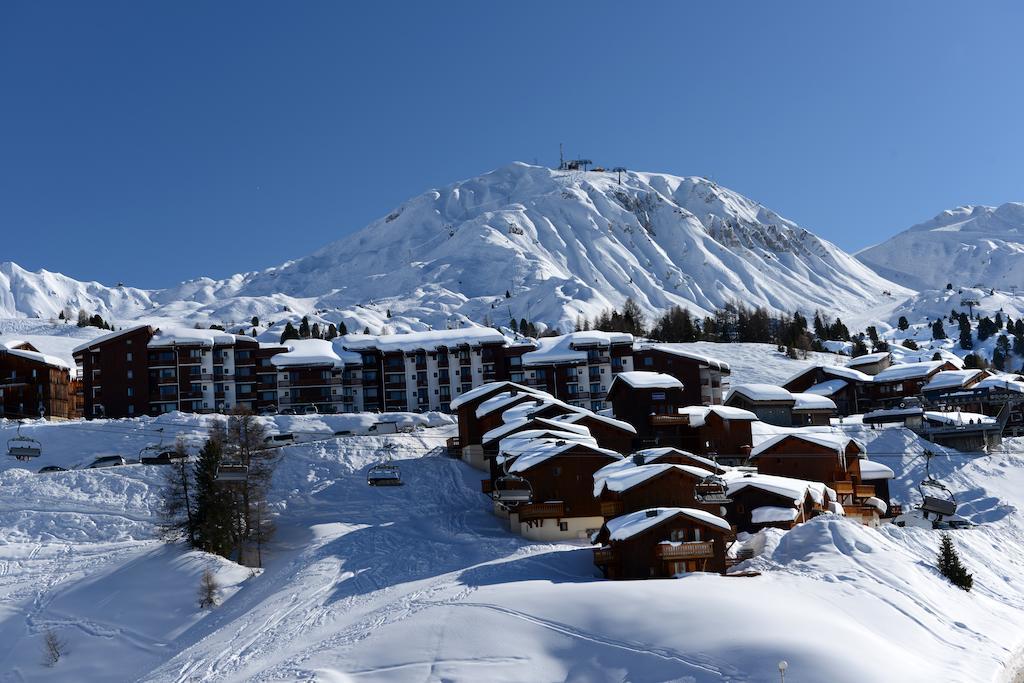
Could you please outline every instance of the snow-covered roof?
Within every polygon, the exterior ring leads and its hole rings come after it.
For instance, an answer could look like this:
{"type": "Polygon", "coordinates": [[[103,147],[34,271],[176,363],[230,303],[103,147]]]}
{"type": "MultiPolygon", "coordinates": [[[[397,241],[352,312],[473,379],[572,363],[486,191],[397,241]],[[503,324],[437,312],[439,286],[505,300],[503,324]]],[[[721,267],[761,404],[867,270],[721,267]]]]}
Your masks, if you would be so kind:
{"type": "Polygon", "coordinates": [[[295,367],[330,367],[339,369],[344,367],[344,361],[336,352],[335,348],[331,341],[319,339],[295,339],[286,341],[287,352],[276,354],[270,358],[271,364],[278,368],[295,367]]]}
{"type": "Polygon", "coordinates": [[[847,381],[840,379],[832,379],[814,385],[808,388],[805,393],[810,394],[817,394],[823,396],[831,396],[842,390],[848,385],[847,381]]]}
{"type": "Polygon", "coordinates": [[[671,456],[682,456],[699,463],[703,464],[705,469],[713,470],[717,472],[722,472],[731,469],[731,468],[715,463],[712,459],[679,449],[672,447],[656,447],[637,451],[632,454],[635,459],[638,455],[644,464],[652,464],[664,457],[671,456]]]}
{"type": "Polygon", "coordinates": [[[865,459],[860,459],[859,464],[861,479],[867,481],[885,479],[891,479],[895,476],[893,470],[885,465],[878,462],[865,459]]]}
{"type": "Polygon", "coordinates": [[[714,476],[713,472],[695,466],[672,464],[649,464],[620,469],[612,473],[599,476],[595,473],[594,497],[599,496],[604,489],[614,492],[623,492],[674,469],[698,479],[714,476]]]}
{"type": "Polygon", "coordinates": [[[891,356],[889,351],[871,353],[856,357],[849,361],[846,365],[851,368],[874,364],[891,356]]]}
{"type": "Polygon", "coordinates": [[[142,324],[111,332],[99,336],[93,339],[83,343],[71,349],[73,354],[78,353],[112,340],[123,335],[126,335],[149,327],[148,325],[142,324]]]}
{"type": "Polygon", "coordinates": [[[746,398],[751,401],[759,402],[763,401],[794,402],[793,395],[788,391],[780,386],[768,384],[756,383],[747,383],[733,386],[725,397],[724,401],[727,402],[734,396],[738,395],[746,398]]]}
{"type": "Polygon", "coordinates": [[[799,510],[794,507],[762,506],[753,509],[751,512],[751,521],[755,524],[760,524],[780,522],[790,522],[795,520],[799,514],[799,510]]]}
{"type": "Polygon", "coordinates": [[[930,378],[927,384],[922,387],[922,392],[938,390],[961,388],[969,384],[984,372],[978,369],[970,369],[966,370],[940,371],[930,378]]]}
{"type": "Polygon", "coordinates": [[[507,422],[485,433],[482,438],[482,443],[487,443],[496,439],[500,439],[529,424],[535,425],[539,428],[546,428],[590,436],[590,432],[587,427],[570,423],[560,422],[546,418],[521,418],[511,422],[507,422]]]}
{"type": "Polygon", "coordinates": [[[758,419],[756,415],[752,412],[744,409],[728,406],[714,405],[716,406],[689,406],[677,409],[679,414],[688,416],[690,427],[699,427],[704,426],[708,413],[714,413],[724,420],[747,421],[754,421],[758,419]]]}
{"type": "Polygon", "coordinates": [[[183,327],[171,327],[158,329],[148,344],[149,347],[165,347],[182,345],[210,347],[219,346],[232,346],[238,341],[244,341],[256,344],[256,339],[252,337],[243,335],[237,335],[214,329],[198,329],[183,327]]]}
{"type": "Polygon", "coordinates": [[[927,361],[918,363],[901,363],[895,364],[883,370],[873,377],[875,382],[886,382],[920,378],[925,377],[944,365],[945,361],[927,361]]]}
{"type": "MultiPolygon", "coordinates": [[[[498,447],[502,455],[512,457],[528,452],[539,441],[560,441],[580,443],[597,446],[596,440],[589,434],[584,434],[553,429],[531,429],[509,435],[500,439],[498,447]]],[[[499,463],[505,459],[501,458],[499,463]]]]}
{"type": "Polygon", "coordinates": [[[730,372],[730,367],[728,363],[713,358],[705,355],[696,353],[682,348],[676,345],[667,343],[660,344],[640,343],[635,346],[639,349],[647,349],[660,351],[695,361],[726,373],[730,372]]]}
{"type": "Polygon", "coordinates": [[[18,357],[53,366],[71,370],[72,366],[62,359],[55,356],[34,351],[17,348],[17,346],[24,345],[26,342],[12,342],[11,341],[0,344],[0,353],[5,353],[12,356],[18,357]]]}
{"type": "Polygon", "coordinates": [[[682,516],[706,525],[714,527],[726,532],[731,531],[728,523],[722,518],[705,511],[693,508],[665,507],[637,511],[620,516],[606,522],[610,540],[615,541],[626,540],[651,528],[668,521],[678,516],[682,516]]]}
{"type": "Polygon", "coordinates": [[[434,350],[441,347],[449,348],[465,345],[473,346],[488,343],[506,344],[510,340],[497,330],[487,327],[468,327],[468,328],[436,330],[384,335],[349,334],[338,338],[339,342],[344,348],[352,350],[375,349],[384,353],[393,352],[412,352],[422,350],[434,350]]]}
{"type": "Polygon", "coordinates": [[[809,392],[805,393],[792,393],[795,403],[793,409],[797,411],[814,410],[824,410],[835,411],[837,407],[834,401],[827,397],[814,393],[809,392]]]}
{"type": "Polygon", "coordinates": [[[1019,375],[1000,374],[988,377],[980,381],[972,388],[979,389],[993,389],[1020,393],[1024,393],[1024,380],[1021,380],[1019,375]]]}
{"type": "Polygon", "coordinates": [[[636,428],[628,422],[594,412],[589,410],[577,408],[574,412],[561,415],[550,418],[550,420],[561,423],[576,423],[584,419],[591,419],[596,420],[634,434],[636,433],[636,428]]]}
{"type": "Polygon", "coordinates": [[[681,381],[670,375],[663,373],[640,371],[628,371],[617,374],[612,382],[612,387],[617,382],[622,382],[635,389],[682,389],[683,385],[681,381]]]}
{"type": "Polygon", "coordinates": [[[796,431],[775,435],[760,443],[752,450],[751,457],[755,457],[778,444],[788,439],[798,439],[824,447],[834,451],[840,455],[844,455],[849,445],[854,444],[862,453],[866,450],[861,443],[849,437],[837,434],[805,431],[796,431]]]}
{"type": "MultiPolygon", "coordinates": [[[[583,450],[586,455],[603,456],[617,460],[622,459],[621,454],[589,444],[565,440],[554,441],[546,440],[538,440],[531,448],[520,455],[508,470],[515,473],[523,472],[554,457],[560,456],[570,449],[583,450]]],[[[577,453],[572,457],[578,457],[577,453]]]]}
{"type": "Polygon", "coordinates": [[[996,418],[979,413],[956,411],[943,412],[939,411],[925,411],[924,414],[925,419],[933,422],[937,422],[949,425],[961,425],[978,424],[993,425],[997,423],[996,418]]]}
{"type": "Polygon", "coordinates": [[[594,331],[580,331],[556,337],[541,338],[537,342],[537,349],[527,353],[522,356],[523,365],[530,366],[569,362],[585,361],[587,357],[586,351],[580,348],[599,346],[607,347],[614,343],[633,343],[633,336],[626,333],[621,333],[594,331]]]}
{"type": "Polygon", "coordinates": [[[807,481],[793,478],[749,472],[733,471],[722,475],[726,480],[727,495],[731,496],[735,493],[746,488],[754,488],[778,495],[785,499],[792,500],[794,505],[801,505],[806,496],[810,495],[815,502],[823,505],[829,500],[836,500],[836,493],[823,483],[807,481]]]}
{"type": "Polygon", "coordinates": [[[538,404],[542,402],[543,398],[531,392],[521,392],[515,393],[507,391],[496,394],[478,405],[475,412],[477,418],[481,418],[495,411],[511,405],[522,400],[532,400],[533,404],[538,404]]]}
{"type": "Polygon", "coordinates": [[[487,395],[496,391],[509,391],[513,390],[523,392],[542,394],[545,393],[535,389],[509,381],[499,381],[483,384],[468,391],[453,399],[450,403],[451,409],[456,409],[466,403],[487,395]]]}

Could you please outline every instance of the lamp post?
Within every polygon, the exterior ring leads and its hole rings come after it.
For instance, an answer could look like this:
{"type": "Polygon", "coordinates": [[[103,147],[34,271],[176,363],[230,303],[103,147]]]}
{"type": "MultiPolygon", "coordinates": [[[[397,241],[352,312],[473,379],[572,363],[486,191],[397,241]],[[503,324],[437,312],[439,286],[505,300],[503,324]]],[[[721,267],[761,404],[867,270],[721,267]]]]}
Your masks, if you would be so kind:
{"type": "Polygon", "coordinates": [[[778,663],[778,670],[780,674],[780,682],[785,683],[785,672],[788,668],[788,661],[783,660],[778,663]]]}

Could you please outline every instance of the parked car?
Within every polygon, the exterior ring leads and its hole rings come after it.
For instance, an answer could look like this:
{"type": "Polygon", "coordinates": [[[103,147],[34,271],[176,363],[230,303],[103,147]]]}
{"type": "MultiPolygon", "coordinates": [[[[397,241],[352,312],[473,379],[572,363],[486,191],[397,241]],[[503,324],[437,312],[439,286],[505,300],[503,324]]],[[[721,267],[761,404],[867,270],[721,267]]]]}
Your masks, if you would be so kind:
{"type": "Polygon", "coordinates": [[[379,422],[370,426],[367,431],[372,434],[393,434],[398,432],[398,427],[396,422],[379,422]]]}
{"type": "Polygon", "coordinates": [[[140,458],[140,463],[147,465],[167,465],[189,459],[187,454],[180,454],[175,451],[165,451],[153,456],[144,456],[140,458]]]}
{"type": "Polygon", "coordinates": [[[276,406],[266,406],[268,407],[263,407],[258,410],[258,415],[263,416],[270,416],[278,414],[278,410],[276,406]]]}
{"type": "Polygon", "coordinates": [[[264,443],[271,446],[278,446],[290,444],[295,441],[294,435],[290,433],[283,433],[279,434],[276,434],[265,437],[264,443]]]}
{"type": "Polygon", "coordinates": [[[52,465],[48,466],[44,466],[37,472],[41,473],[45,473],[60,472],[67,471],[67,469],[59,466],[52,465]]]}
{"type": "Polygon", "coordinates": [[[278,414],[283,415],[292,416],[298,414],[294,408],[285,408],[280,410],[278,414]]]}
{"type": "Polygon", "coordinates": [[[125,458],[119,455],[115,455],[111,456],[103,456],[96,459],[89,466],[89,468],[101,468],[121,466],[126,464],[125,458]]]}
{"type": "Polygon", "coordinates": [[[319,413],[315,405],[308,405],[302,408],[302,414],[307,415],[314,415],[319,413]]]}
{"type": "Polygon", "coordinates": [[[354,433],[350,430],[339,430],[334,432],[334,436],[350,436],[354,433]]]}

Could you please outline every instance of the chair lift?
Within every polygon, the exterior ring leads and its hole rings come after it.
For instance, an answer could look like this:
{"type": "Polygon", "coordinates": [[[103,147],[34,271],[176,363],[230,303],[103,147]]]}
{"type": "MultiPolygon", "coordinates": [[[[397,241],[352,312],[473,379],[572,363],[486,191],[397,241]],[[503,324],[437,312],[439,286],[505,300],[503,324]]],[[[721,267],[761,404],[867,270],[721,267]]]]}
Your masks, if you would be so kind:
{"type": "Polygon", "coordinates": [[[41,444],[38,440],[20,434],[21,423],[19,422],[16,436],[8,440],[7,444],[8,448],[8,455],[15,458],[20,461],[28,461],[40,456],[42,452],[41,444]]]}
{"type": "Polygon", "coordinates": [[[506,507],[532,503],[533,498],[533,492],[531,484],[527,479],[508,473],[508,456],[503,460],[503,475],[495,479],[492,490],[492,499],[506,507]]]}
{"type": "Polygon", "coordinates": [[[401,472],[399,466],[391,463],[392,457],[395,447],[393,443],[387,441],[381,449],[385,451],[385,459],[383,463],[374,466],[369,469],[367,473],[367,483],[371,486],[399,486],[403,484],[401,477],[401,472]]]}
{"type": "Polygon", "coordinates": [[[926,463],[926,477],[920,482],[918,487],[922,497],[922,502],[919,508],[928,519],[929,513],[934,516],[933,521],[941,521],[943,517],[954,515],[957,509],[957,505],[954,494],[943,484],[932,476],[930,472],[930,460],[935,454],[930,451],[925,451],[926,463]]]}
{"type": "Polygon", "coordinates": [[[216,483],[241,482],[246,481],[248,476],[248,466],[240,463],[221,463],[217,468],[215,479],[216,483]]]}
{"type": "Polygon", "coordinates": [[[702,503],[723,505],[732,501],[726,494],[726,484],[723,478],[715,475],[705,477],[696,483],[694,493],[694,497],[696,501],[702,503]]]}

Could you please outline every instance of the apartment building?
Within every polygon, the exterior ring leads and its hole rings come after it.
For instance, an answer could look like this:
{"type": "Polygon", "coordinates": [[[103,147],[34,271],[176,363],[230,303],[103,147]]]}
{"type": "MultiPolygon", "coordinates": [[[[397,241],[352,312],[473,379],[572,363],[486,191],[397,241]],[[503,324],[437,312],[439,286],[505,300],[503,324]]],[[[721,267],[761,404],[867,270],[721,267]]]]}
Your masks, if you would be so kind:
{"type": "MultiPolygon", "coordinates": [[[[597,411],[607,407],[606,395],[616,374],[634,369],[636,353],[658,358],[665,354],[645,349],[635,350],[632,335],[591,331],[526,341],[511,340],[495,329],[480,327],[386,335],[348,335],[331,340],[290,340],[284,343],[262,343],[251,337],[212,330],[139,326],[101,336],[73,350],[81,371],[84,410],[87,417],[119,417],[170,412],[227,412],[237,407],[322,412],[451,411],[451,401],[485,383],[505,380],[542,390],[571,405],[597,411]]],[[[671,354],[671,374],[685,377],[684,386],[705,403],[720,399],[722,364],[715,365],[704,360],[671,354]]]]}

